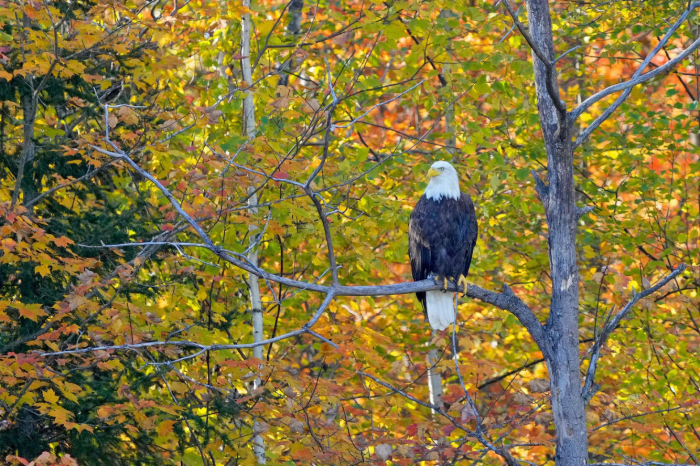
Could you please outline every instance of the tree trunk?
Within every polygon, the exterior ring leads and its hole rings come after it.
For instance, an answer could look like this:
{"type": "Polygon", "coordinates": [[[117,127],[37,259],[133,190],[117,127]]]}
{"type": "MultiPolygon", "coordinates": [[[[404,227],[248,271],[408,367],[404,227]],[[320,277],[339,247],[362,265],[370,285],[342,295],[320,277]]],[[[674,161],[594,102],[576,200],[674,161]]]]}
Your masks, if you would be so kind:
{"type": "MultiPolygon", "coordinates": [[[[254,342],[263,341],[263,323],[262,308],[257,275],[249,273],[249,279],[253,332],[254,342]]],[[[246,14],[242,16],[241,43],[241,68],[244,81],[251,85],[253,81],[250,59],[251,23],[250,14],[246,14]]],[[[243,105],[243,132],[249,139],[254,137],[256,133],[254,100],[252,91],[248,90],[245,95],[243,105]]],[[[257,248],[256,244],[258,235],[253,232],[258,228],[251,222],[249,227],[250,235],[250,249],[248,259],[253,266],[258,266],[257,248]]],[[[258,464],[266,464],[264,439],[257,433],[253,439],[254,451],[258,464]]],[[[257,196],[253,189],[249,190],[250,196],[248,203],[250,207],[250,214],[257,214],[257,196]]],[[[258,346],[253,349],[253,357],[262,360],[263,356],[263,346],[258,346]]],[[[257,376],[252,386],[255,391],[262,383],[257,376]]],[[[250,0],[243,0],[243,7],[250,8],[250,0]]],[[[256,428],[259,421],[255,421],[254,431],[256,428]]]]}
{"type": "Polygon", "coordinates": [[[22,150],[18,166],[15,186],[11,201],[11,209],[18,203],[20,193],[23,193],[23,200],[26,202],[34,198],[36,190],[32,179],[33,173],[33,163],[35,156],[35,144],[34,140],[35,134],[34,126],[37,108],[37,103],[33,97],[33,93],[29,89],[22,97],[23,121],[23,139],[22,150]]]}
{"type": "MultiPolygon", "coordinates": [[[[287,28],[287,34],[292,37],[296,37],[300,33],[301,29],[302,11],[304,4],[303,0],[291,0],[288,7],[288,14],[290,18],[287,28]]],[[[293,54],[288,57],[286,62],[281,65],[280,75],[278,85],[288,86],[289,82],[289,72],[294,72],[295,68],[294,64],[295,62],[293,54]]]]}
{"type": "MultiPolygon", "coordinates": [[[[435,370],[434,366],[438,363],[439,357],[438,350],[434,348],[429,351],[427,356],[428,374],[428,379],[430,402],[433,405],[439,407],[443,407],[442,394],[443,396],[442,379],[441,374],[435,370]]],[[[433,332],[433,336],[435,336],[435,332],[433,332]]],[[[433,410],[433,414],[435,414],[435,410],[433,410]]]]}
{"type": "MultiPolygon", "coordinates": [[[[533,54],[538,110],[544,137],[548,160],[548,189],[541,187],[540,194],[545,207],[549,231],[549,252],[552,283],[552,298],[549,318],[546,327],[546,348],[542,348],[550,375],[551,401],[557,438],[555,462],[559,466],[578,466],[587,463],[587,434],[584,402],[582,397],[578,347],[579,279],[575,245],[576,237],[577,211],[575,202],[573,152],[571,129],[567,115],[560,115],[547,89],[547,67],[533,54]]],[[[530,33],[535,43],[550,62],[554,62],[554,49],[548,0],[527,0],[527,8],[530,33]]],[[[552,73],[553,87],[558,94],[557,74],[552,73]]]]}

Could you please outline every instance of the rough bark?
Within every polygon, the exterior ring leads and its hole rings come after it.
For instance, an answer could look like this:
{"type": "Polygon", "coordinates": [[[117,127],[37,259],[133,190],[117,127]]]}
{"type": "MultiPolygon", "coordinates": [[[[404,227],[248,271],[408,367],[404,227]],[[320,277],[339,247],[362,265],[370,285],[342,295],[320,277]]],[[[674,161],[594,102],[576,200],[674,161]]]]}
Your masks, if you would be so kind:
{"type": "MultiPolygon", "coordinates": [[[[447,136],[446,141],[447,151],[453,164],[458,162],[458,153],[456,147],[456,132],[454,124],[455,118],[455,105],[449,105],[445,112],[445,131],[447,136]]],[[[451,67],[450,63],[453,59],[452,54],[452,45],[449,43],[445,46],[447,54],[446,62],[443,66],[442,73],[445,83],[442,87],[448,90],[447,97],[447,102],[450,103],[453,97],[451,90],[452,86],[451,67]]],[[[449,9],[445,9],[440,12],[440,17],[449,19],[458,16],[449,9]]],[[[446,29],[450,31],[449,25],[446,29]]]]}
{"type": "MultiPolygon", "coordinates": [[[[303,0],[291,0],[288,7],[289,22],[287,26],[287,34],[291,37],[295,37],[300,33],[301,29],[302,11],[304,4],[303,0]]],[[[289,72],[295,72],[295,62],[293,54],[289,56],[286,62],[281,65],[280,74],[278,85],[288,86],[289,82],[289,72]]]]}
{"type": "Polygon", "coordinates": [[[542,348],[550,376],[552,409],[557,433],[555,463],[559,466],[576,466],[587,463],[587,435],[584,403],[581,391],[581,381],[578,350],[579,278],[575,247],[577,215],[575,202],[573,152],[571,129],[567,116],[558,110],[547,88],[548,84],[558,92],[556,72],[547,73],[547,68],[555,59],[549,5],[547,0],[527,0],[527,8],[530,33],[534,41],[550,64],[544,63],[533,54],[538,109],[548,158],[548,188],[540,189],[549,228],[549,253],[552,284],[552,298],[549,318],[545,326],[545,348],[542,348]]]}

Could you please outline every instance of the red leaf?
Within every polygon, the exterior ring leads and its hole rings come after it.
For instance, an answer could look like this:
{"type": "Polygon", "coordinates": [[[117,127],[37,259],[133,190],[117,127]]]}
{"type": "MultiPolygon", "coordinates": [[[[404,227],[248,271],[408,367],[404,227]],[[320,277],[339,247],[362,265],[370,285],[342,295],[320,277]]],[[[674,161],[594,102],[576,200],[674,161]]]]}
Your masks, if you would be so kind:
{"type": "Polygon", "coordinates": [[[418,425],[416,424],[412,424],[407,427],[407,432],[408,436],[415,436],[417,433],[418,425]]]}

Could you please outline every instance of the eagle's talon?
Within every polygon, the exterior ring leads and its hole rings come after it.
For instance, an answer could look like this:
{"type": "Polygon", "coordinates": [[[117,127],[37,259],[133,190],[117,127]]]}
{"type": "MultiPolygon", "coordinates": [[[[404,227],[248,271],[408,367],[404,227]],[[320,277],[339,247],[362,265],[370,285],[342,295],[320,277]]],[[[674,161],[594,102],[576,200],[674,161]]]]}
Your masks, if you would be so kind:
{"type": "Polygon", "coordinates": [[[467,295],[468,288],[468,284],[465,276],[461,274],[460,275],[457,284],[458,288],[461,284],[463,287],[463,296],[467,295]]]}
{"type": "Polygon", "coordinates": [[[448,280],[447,276],[445,276],[443,285],[444,287],[442,291],[445,293],[448,291],[448,280]]]}

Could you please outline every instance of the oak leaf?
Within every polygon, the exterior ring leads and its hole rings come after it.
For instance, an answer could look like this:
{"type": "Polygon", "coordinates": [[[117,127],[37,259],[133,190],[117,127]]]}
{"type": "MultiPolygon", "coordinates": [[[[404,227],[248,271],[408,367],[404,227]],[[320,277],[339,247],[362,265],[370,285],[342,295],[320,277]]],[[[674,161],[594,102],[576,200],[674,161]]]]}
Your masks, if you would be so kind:
{"type": "Polygon", "coordinates": [[[521,392],[517,392],[514,396],[513,398],[515,402],[521,405],[528,405],[532,402],[532,398],[526,394],[521,392]]]}
{"type": "Polygon", "coordinates": [[[392,448],[390,445],[386,444],[380,444],[375,446],[375,454],[378,459],[384,461],[388,459],[392,456],[392,448]]]}
{"type": "Polygon", "coordinates": [[[541,412],[536,415],[535,420],[535,424],[540,426],[547,427],[552,423],[553,419],[553,414],[546,412],[541,412]]]}
{"type": "Polygon", "coordinates": [[[288,427],[289,427],[291,432],[294,433],[302,433],[304,432],[305,424],[300,421],[296,419],[293,419],[289,422],[288,427]]]}
{"type": "Polygon", "coordinates": [[[528,384],[529,388],[532,393],[542,393],[546,392],[550,390],[550,386],[549,382],[545,379],[532,379],[528,384]]]}
{"type": "Polygon", "coordinates": [[[262,421],[256,421],[254,424],[253,428],[253,432],[256,434],[260,434],[264,433],[268,431],[270,427],[266,422],[262,421]]]}

